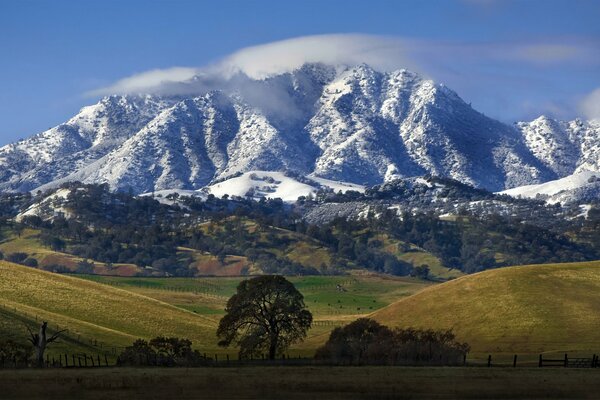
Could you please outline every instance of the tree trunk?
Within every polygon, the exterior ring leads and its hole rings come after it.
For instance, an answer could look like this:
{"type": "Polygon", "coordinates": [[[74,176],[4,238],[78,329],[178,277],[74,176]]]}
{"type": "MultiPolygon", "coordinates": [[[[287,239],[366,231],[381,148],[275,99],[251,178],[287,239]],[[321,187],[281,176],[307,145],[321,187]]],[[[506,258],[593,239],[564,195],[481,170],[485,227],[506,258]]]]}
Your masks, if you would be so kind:
{"type": "Polygon", "coordinates": [[[272,335],[270,341],[269,354],[269,358],[270,360],[274,360],[276,356],[277,346],[278,342],[278,338],[275,334],[273,337],[272,335]]]}
{"type": "Polygon", "coordinates": [[[46,328],[47,330],[47,322],[43,322],[40,327],[37,344],[34,344],[36,356],[36,365],[40,368],[44,367],[44,355],[47,343],[46,328]]]}

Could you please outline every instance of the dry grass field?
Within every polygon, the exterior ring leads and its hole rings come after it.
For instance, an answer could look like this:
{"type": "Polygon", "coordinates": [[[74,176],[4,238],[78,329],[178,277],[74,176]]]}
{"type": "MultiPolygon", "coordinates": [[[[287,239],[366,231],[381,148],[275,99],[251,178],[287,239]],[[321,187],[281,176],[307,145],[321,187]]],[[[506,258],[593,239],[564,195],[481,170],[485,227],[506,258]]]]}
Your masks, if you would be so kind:
{"type": "Polygon", "coordinates": [[[253,368],[139,369],[120,368],[37,370],[0,370],[0,397],[4,400],[39,399],[50,400],[79,399],[85,400],[108,399],[112,400],[155,399],[417,399],[598,399],[600,392],[599,370],[516,368],[459,368],[347,367],[251,367],[253,368]]]}

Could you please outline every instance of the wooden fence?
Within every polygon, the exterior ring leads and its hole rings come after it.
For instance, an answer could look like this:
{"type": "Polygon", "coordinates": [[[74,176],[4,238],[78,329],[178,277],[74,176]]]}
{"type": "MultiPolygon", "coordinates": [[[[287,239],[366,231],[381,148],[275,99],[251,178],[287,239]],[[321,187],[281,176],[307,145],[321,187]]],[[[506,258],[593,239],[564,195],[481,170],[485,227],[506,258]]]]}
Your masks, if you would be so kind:
{"type": "MultiPolygon", "coordinates": [[[[266,355],[255,357],[239,358],[221,354],[208,355],[204,352],[203,357],[204,361],[196,365],[182,365],[186,367],[225,367],[248,366],[317,366],[338,365],[316,360],[311,357],[291,356],[287,354],[270,361],[266,355]]],[[[66,354],[47,356],[44,365],[49,368],[85,368],[116,367],[117,363],[106,355],[102,356],[97,354],[91,355],[83,353],[66,354]]],[[[545,367],[566,368],[600,368],[599,356],[595,354],[590,358],[582,357],[570,357],[566,355],[560,358],[545,358],[541,354],[538,359],[537,366],[541,368],[545,367]]],[[[500,359],[491,355],[484,360],[468,360],[465,356],[463,365],[469,367],[494,367],[498,368],[535,367],[535,362],[531,363],[531,359],[523,360],[517,355],[500,359]]],[[[34,366],[31,359],[10,359],[0,358],[0,368],[26,368],[34,366]]],[[[427,366],[421,363],[413,365],[427,366]]],[[[147,365],[153,365],[150,361],[147,365]]]]}
{"type": "Polygon", "coordinates": [[[465,356],[464,364],[468,366],[487,367],[548,367],[581,368],[600,368],[599,356],[594,354],[590,357],[569,357],[568,354],[564,354],[564,357],[551,357],[540,354],[536,362],[531,357],[525,358],[516,354],[509,358],[506,356],[503,357],[490,355],[484,360],[479,359],[475,360],[468,360],[465,356]]]}

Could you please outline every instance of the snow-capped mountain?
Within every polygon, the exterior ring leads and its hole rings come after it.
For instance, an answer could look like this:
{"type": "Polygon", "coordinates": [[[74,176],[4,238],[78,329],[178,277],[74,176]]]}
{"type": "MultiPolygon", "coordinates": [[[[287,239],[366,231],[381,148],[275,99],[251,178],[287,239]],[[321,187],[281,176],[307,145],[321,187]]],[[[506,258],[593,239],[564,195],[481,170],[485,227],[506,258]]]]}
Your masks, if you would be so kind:
{"type": "Polygon", "coordinates": [[[497,191],[524,185],[541,183],[581,171],[600,169],[600,125],[591,121],[558,122],[543,118],[514,126],[505,125],[474,110],[449,88],[405,70],[383,73],[364,65],[349,67],[307,64],[294,71],[259,79],[237,75],[221,88],[215,87],[202,95],[186,98],[151,96],[110,96],[89,107],[65,123],[23,141],[0,148],[0,190],[33,190],[53,187],[65,181],[81,181],[85,183],[108,183],[112,189],[143,193],[168,189],[196,190],[248,171],[291,171],[299,175],[370,185],[400,178],[428,174],[450,177],[475,186],[497,191]]]}
{"type": "Polygon", "coordinates": [[[85,107],[75,116],[65,123],[24,140],[0,148],[0,190],[32,190],[42,185],[62,178],[90,164],[119,147],[131,136],[149,122],[163,109],[172,104],[173,100],[157,98],[152,96],[109,96],[94,105],[85,107]]]}
{"type": "Polygon", "coordinates": [[[578,119],[571,121],[559,121],[542,116],[530,122],[520,122],[516,125],[522,133],[528,147],[535,156],[560,177],[564,177],[575,173],[587,171],[600,171],[600,120],[584,121],[578,119]]]}

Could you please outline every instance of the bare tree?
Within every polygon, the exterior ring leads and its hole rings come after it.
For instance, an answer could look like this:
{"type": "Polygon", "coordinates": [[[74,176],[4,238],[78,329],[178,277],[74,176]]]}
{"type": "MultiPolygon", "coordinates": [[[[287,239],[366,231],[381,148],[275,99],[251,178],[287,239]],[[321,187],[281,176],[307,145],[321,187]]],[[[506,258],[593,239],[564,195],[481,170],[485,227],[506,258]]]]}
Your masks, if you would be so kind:
{"type": "Polygon", "coordinates": [[[34,347],[35,351],[35,358],[36,366],[40,368],[44,367],[44,354],[47,346],[51,343],[57,341],[61,333],[68,331],[66,330],[61,330],[48,337],[46,332],[48,323],[44,321],[41,325],[38,333],[33,333],[29,327],[27,326],[30,336],[29,340],[34,347]]]}

